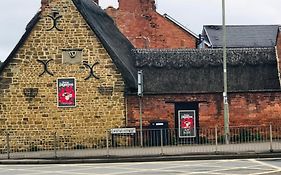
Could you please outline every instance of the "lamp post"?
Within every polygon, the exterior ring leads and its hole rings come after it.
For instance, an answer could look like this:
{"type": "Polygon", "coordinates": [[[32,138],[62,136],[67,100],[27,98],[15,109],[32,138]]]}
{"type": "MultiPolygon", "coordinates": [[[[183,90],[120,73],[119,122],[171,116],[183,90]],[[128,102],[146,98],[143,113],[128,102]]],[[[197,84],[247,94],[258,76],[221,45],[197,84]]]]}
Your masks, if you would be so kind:
{"type": "Polygon", "coordinates": [[[229,134],[230,136],[229,127],[229,109],[228,105],[227,90],[227,62],[226,45],[226,33],[225,16],[225,0],[222,0],[222,13],[223,31],[223,70],[224,88],[223,96],[224,106],[224,125],[225,143],[228,144],[229,144],[229,134]]]}

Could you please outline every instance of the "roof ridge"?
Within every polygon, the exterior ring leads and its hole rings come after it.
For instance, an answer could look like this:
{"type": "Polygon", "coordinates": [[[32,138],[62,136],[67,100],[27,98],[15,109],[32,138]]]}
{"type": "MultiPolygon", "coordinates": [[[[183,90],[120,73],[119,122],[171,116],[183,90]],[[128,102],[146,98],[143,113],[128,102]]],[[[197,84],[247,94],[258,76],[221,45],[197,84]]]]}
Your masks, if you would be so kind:
{"type": "MultiPolygon", "coordinates": [[[[233,26],[235,27],[236,26],[276,26],[277,27],[281,25],[278,24],[232,24],[228,25],[225,26],[233,26]]],[[[216,24],[212,25],[214,24],[210,24],[208,25],[203,25],[203,27],[210,26],[223,26],[220,24],[216,24]]]]}
{"type": "MultiPolygon", "coordinates": [[[[163,49],[147,48],[149,49],[141,48],[140,48],[133,49],[133,52],[182,52],[191,51],[196,52],[213,51],[221,51],[224,49],[222,48],[206,48],[202,49],[184,48],[180,48],[176,49],[170,48],[163,49]]],[[[247,47],[243,48],[227,48],[228,51],[233,51],[238,50],[236,51],[243,50],[273,50],[276,48],[274,47],[247,47]]]]}

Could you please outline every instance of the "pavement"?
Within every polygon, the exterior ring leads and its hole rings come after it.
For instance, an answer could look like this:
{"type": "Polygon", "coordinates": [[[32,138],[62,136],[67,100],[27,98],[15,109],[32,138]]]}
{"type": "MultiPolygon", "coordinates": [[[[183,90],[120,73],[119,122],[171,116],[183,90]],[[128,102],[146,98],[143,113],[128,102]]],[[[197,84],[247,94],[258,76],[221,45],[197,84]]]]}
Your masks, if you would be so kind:
{"type": "Polygon", "coordinates": [[[65,158],[61,158],[53,159],[55,158],[45,159],[8,159],[0,159],[0,165],[7,164],[69,164],[92,163],[116,163],[125,162],[123,163],[130,162],[138,162],[173,161],[179,161],[202,160],[219,160],[242,159],[248,159],[271,158],[281,158],[281,152],[265,153],[253,153],[249,153],[229,154],[230,153],[210,154],[192,154],[180,155],[176,155],[170,156],[172,155],[152,156],[141,156],[119,157],[115,156],[107,157],[89,157],[65,158]]]}

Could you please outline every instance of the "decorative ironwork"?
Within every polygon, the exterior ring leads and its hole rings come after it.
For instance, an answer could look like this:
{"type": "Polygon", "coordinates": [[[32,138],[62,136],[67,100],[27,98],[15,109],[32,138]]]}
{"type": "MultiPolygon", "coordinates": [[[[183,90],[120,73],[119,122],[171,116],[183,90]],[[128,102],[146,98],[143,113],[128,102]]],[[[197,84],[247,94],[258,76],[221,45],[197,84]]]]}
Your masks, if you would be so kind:
{"type": "Polygon", "coordinates": [[[46,30],[49,31],[50,31],[54,29],[54,28],[58,30],[59,31],[64,31],[62,29],[58,28],[57,24],[58,26],[58,21],[61,17],[62,19],[62,15],[59,15],[59,11],[57,10],[52,10],[54,11],[50,14],[52,15],[47,15],[47,17],[51,18],[53,21],[53,26],[50,28],[46,30]]]}
{"type": "Polygon", "coordinates": [[[94,63],[91,67],[89,64],[85,63],[82,64],[84,65],[90,69],[90,73],[88,77],[84,79],[86,80],[91,79],[89,78],[93,77],[97,79],[101,79],[94,74],[94,69],[93,71],[94,65],[95,67],[98,63],[99,65],[99,62],[94,63]]]}
{"type": "Polygon", "coordinates": [[[48,70],[48,66],[49,62],[53,60],[54,59],[46,60],[40,60],[38,59],[37,61],[43,64],[44,68],[44,71],[38,76],[40,77],[44,74],[46,73],[52,76],[53,76],[55,75],[48,70]]]}
{"type": "Polygon", "coordinates": [[[34,98],[37,96],[38,92],[38,88],[25,88],[23,89],[23,93],[27,98],[27,99],[29,102],[34,98]]]}

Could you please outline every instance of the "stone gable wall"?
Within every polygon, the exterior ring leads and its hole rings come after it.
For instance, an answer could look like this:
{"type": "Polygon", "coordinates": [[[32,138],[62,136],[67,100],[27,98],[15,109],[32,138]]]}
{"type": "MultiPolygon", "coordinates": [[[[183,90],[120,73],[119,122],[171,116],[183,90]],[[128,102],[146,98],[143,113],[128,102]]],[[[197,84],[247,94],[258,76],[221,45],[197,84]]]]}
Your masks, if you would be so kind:
{"type": "Polygon", "coordinates": [[[62,139],[66,133],[68,136],[69,148],[82,141],[87,142],[101,141],[105,139],[105,131],[110,128],[121,127],[125,125],[125,114],[124,93],[125,85],[120,73],[115,66],[106,50],[79,13],[71,0],[53,0],[49,5],[45,6],[41,14],[41,18],[26,41],[16,54],[14,58],[1,74],[0,109],[0,129],[3,131],[8,131],[14,135],[27,135],[33,139],[46,138],[56,132],[62,139]],[[72,108],[59,108],[57,105],[57,78],[76,77],[77,106],[72,108]],[[62,49],[67,49],[69,48],[82,49],[82,59],[80,64],[62,64],[62,49]],[[57,28],[64,30],[60,31],[54,28],[50,31],[46,31],[53,26],[53,20],[48,17],[56,9],[62,17],[57,20],[57,28]],[[92,77],[86,81],[85,79],[89,74],[89,70],[82,62],[92,65],[97,62],[99,63],[94,68],[94,73],[99,79],[92,77]],[[33,98],[27,98],[23,92],[25,88],[34,88],[38,89],[37,95],[33,98]],[[42,76],[38,76],[44,71],[43,65],[36,60],[46,60],[54,59],[48,63],[48,69],[54,76],[44,73],[42,76]],[[86,139],[85,132],[89,136],[86,139]],[[71,139],[77,140],[73,143],[71,139]]]}

